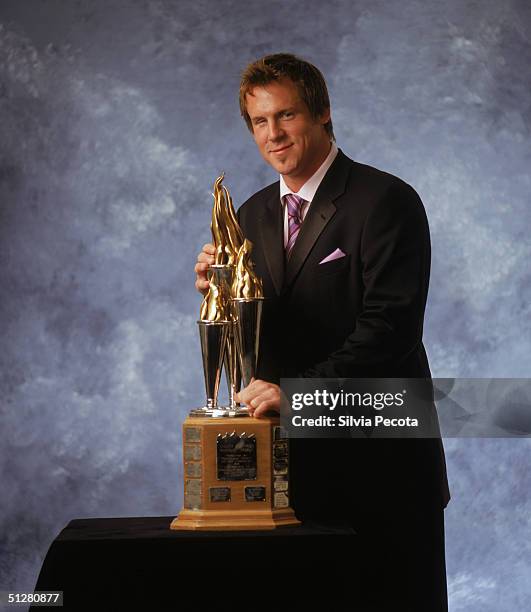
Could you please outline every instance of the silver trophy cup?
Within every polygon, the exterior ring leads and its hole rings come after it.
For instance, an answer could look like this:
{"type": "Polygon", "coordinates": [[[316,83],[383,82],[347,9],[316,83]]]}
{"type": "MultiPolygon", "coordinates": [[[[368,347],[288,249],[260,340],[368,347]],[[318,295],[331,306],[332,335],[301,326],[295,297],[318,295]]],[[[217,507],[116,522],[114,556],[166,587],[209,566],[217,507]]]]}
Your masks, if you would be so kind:
{"type": "MultiPolygon", "coordinates": [[[[231,325],[228,332],[227,343],[224,360],[224,366],[229,398],[229,404],[228,409],[233,410],[237,409],[238,405],[234,398],[235,394],[240,391],[241,380],[239,359],[236,345],[234,325],[231,325]]],[[[234,275],[234,265],[219,265],[213,264],[209,266],[209,272],[214,282],[221,290],[225,295],[230,296],[231,288],[234,275]]]]}
{"type": "Polygon", "coordinates": [[[218,396],[221,373],[227,342],[229,329],[232,325],[232,321],[217,321],[213,322],[200,320],[198,323],[202,356],[205,385],[206,395],[206,405],[191,412],[207,416],[211,416],[210,412],[218,410],[218,396]]]}
{"type": "Polygon", "coordinates": [[[231,301],[233,309],[233,317],[235,320],[235,327],[236,345],[240,363],[242,383],[242,387],[247,387],[251,383],[251,378],[255,378],[257,369],[262,313],[264,298],[233,298],[231,301]]]}

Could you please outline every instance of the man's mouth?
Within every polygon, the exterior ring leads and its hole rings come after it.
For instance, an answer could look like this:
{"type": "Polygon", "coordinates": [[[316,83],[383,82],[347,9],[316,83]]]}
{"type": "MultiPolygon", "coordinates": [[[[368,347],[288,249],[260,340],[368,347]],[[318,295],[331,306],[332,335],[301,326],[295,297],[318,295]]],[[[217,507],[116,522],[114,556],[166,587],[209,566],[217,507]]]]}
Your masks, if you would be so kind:
{"type": "Polygon", "coordinates": [[[274,150],[270,150],[270,153],[281,153],[288,149],[288,148],[292,146],[292,144],[289,144],[282,147],[278,148],[274,150]]]}

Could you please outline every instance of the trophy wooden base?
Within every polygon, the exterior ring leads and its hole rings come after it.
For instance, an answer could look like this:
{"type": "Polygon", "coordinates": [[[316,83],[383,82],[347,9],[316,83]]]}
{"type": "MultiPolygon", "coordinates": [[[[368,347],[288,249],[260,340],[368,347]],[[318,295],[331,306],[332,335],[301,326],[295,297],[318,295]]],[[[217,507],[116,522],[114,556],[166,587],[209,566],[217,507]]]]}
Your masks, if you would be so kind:
{"type": "Polygon", "coordinates": [[[296,518],[292,509],[288,508],[287,510],[241,511],[228,510],[222,511],[211,510],[201,511],[183,509],[170,525],[172,530],[210,530],[214,531],[255,530],[269,530],[284,526],[292,526],[301,524],[296,518]]]}
{"type": "Polygon", "coordinates": [[[278,417],[268,417],[257,419],[251,417],[217,418],[188,416],[183,424],[184,504],[184,508],[172,522],[169,528],[177,530],[265,530],[300,524],[289,504],[288,453],[288,442],[278,417]]]}

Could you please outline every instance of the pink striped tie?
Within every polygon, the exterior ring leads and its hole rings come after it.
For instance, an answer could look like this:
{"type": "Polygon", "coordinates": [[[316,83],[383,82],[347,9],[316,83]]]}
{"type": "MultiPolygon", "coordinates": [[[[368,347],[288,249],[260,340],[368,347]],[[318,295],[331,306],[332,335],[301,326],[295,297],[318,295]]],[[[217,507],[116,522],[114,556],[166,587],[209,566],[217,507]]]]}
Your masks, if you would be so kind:
{"type": "Polygon", "coordinates": [[[290,254],[298,235],[303,220],[302,217],[302,208],[306,201],[298,195],[292,194],[286,194],[284,197],[287,207],[288,217],[288,238],[286,246],[286,257],[289,258],[290,254]]]}

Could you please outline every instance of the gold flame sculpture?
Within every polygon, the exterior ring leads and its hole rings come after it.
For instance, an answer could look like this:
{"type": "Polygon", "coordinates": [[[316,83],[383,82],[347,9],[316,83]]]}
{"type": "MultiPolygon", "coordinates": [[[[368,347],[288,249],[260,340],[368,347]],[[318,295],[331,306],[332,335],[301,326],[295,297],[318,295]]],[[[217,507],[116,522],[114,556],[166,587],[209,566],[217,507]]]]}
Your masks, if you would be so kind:
{"type": "Polygon", "coordinates": [[[250,258],[253,245],[248,239],[245,239],[238,252],[236,268],[231,292],[233,298],[259,298],[263,297],[263,289],[261,279],[257,277],[253,270],[253,265],[250,258]]]}
{"type": "Polygon", "coordinates": [[[214,266],[229,266],[236,269],[232,286],[225,287],[223,283],[215,284],[213,275],[209,280],[210,287],[201,305],[200,314],[200,319],[204,321],[222,321],[231,319],[229,298],[263,298],[262,282],[253,271],[253,266],[250,256],[252,249],[252,243],[243,237],[243,233],[238,223],[231,196],[228,190],[222,183],[224,179],[224,172],[215,181],[213,194],[214,202],[211,225],[212,236],[215,249],[215,257],[214,266]]]}
{"type": "Polygon", "coordinates": [[[229,319],[228,305],[221,289],[215,284],[213,278],[210,282],[209,290],[202,302],[200,310],[200,320],[214,322],[230,320],[229,319]]]}
{"type": "Polygon", "coordinates": [[[242,231],[237,221],[236,216],[231,197],[227,188],[222,184],[224,177],[224,172],[216,180],[214,184],[214,203],[211,226],[213,241],[216,249],[215,260],[215,265],[235,265],[237,253],[244,240],[242,231]]]}

